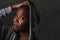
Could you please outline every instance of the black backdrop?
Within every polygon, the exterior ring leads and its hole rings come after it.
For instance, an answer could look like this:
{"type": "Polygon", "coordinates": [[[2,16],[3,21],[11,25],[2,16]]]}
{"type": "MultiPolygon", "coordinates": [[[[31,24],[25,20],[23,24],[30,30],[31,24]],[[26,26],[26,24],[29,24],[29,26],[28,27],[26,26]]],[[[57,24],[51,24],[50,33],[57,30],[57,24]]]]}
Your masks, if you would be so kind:
{"type": "MultiPolygon", "coordinates": [[[[40,27],[37,27],[36,32],[36,37],[40,40],[60,40],[60,0],[31,0],[35,5],[39,11],[40,13],[40,27]]],[[[13,3],[12,0],[6,0],[8,1],[4,0],[0,0],[0,9],[7,6],[15,3],[16,1],[13,0],[13,3]]],[[[18,1],[17,0],[17,2],[18,2],[18,1]]]]}

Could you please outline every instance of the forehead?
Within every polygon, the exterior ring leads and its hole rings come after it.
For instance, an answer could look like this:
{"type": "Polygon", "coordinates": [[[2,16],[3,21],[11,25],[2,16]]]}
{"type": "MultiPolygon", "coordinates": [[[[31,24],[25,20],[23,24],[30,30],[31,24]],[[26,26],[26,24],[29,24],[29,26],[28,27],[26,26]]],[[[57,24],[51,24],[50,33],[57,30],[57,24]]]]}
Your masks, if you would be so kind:
{"type": "Polygon", "coordinates": [[[25,11],[25,10],[21,8],[17,10],[16,13],[18,15],[28,15],[27,11],[25,11]]]}
{"type": "Polygon", "coordinates": [[[18,13],[21,14],[19,13],[23,14],[24,10],[22,9],[17,9],[16,13],[18,13]]]}

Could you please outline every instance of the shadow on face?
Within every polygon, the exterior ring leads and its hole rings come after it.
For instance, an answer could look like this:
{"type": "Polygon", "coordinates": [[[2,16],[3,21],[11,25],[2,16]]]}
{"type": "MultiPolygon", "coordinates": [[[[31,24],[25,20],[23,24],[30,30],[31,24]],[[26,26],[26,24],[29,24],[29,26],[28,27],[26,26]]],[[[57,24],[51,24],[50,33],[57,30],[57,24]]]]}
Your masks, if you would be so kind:
{"type": "MultiPolygon", "coordinates": [[[[27,6],[23,5],[25,6],[21,6],[23,7],[17,9],[16,14],[13,21],[14,29],[15,30],[21,30],[26,27],[29,23],[29,17],[28,10],[27,6]]],[[[29,26],[28,25],[28,27],[29,27],[29,26]]]]}

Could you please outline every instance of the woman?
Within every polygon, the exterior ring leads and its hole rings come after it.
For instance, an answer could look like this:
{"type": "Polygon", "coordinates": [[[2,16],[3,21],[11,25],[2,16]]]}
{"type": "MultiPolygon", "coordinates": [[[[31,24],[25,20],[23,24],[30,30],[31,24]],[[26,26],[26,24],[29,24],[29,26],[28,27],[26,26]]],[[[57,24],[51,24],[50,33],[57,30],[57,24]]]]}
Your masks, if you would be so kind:
{"type": "MultiPolygon", "coordinates": [[[[33,3],[30,2],[30,1],[25,1],[25,2],[23,2],[21,5],[20,3],[14,5],[10,7],[13,8],[13,10],[15,10],[16,16],[14,18],[13,26],[8,28],[4,28],[4,32],[2,32],[2,40],[29,40],[30,39],[30,40],[38,40],[35,38],[35,35],[34,35],[35,33],[34,32],[35,32],[35,28],[38,27],[39,24],[39,21],[40,21],[39,12],[36,10],[35,6],[33,5],[33,3]],[[6,30],[8,29],[9,31],[6,30]],[[29,30],[27,31],[27,30],[29,30]],[[9,32],[7,33],[7,32],[9,32]],[[4,39],[3,38],[4,37],[4,39]],[[27,4],[26,4],[27,3],[27,4]],[[27,10],[26,9],[27,9],[27,10]],[[37,20],[36,20],[37,19],[37,20]],[[5,33],[4,33],[5,32],[5,33]],[[23,39],[24,38],[24,39],[23,39]]],[[[8,26],[5,26],[5,27],[8,27],[8,26]]]]}

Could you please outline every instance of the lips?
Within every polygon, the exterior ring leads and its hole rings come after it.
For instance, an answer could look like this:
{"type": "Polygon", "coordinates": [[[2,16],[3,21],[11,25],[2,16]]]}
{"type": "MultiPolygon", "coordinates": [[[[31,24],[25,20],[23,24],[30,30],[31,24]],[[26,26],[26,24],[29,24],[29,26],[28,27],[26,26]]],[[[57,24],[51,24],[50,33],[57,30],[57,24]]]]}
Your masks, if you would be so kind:
{"type": "Polygon", "coordinates": [[[13,25],[16,26],[18,23],[15,22],[13,25]]]}
{"type": "Polygon", "coordinates": [[[22,26],[17,23],[14,23],[14,26],[18,26],[16,27],[22,26]]]}

